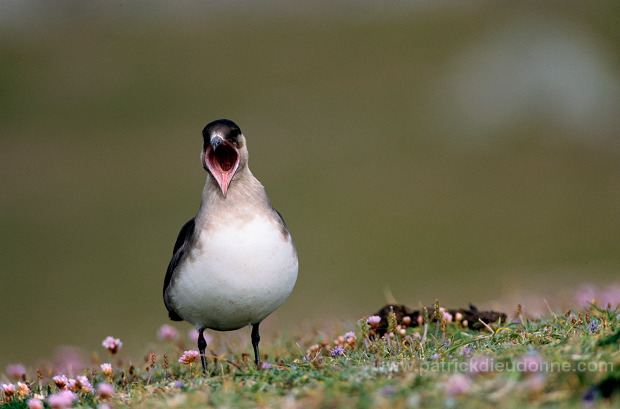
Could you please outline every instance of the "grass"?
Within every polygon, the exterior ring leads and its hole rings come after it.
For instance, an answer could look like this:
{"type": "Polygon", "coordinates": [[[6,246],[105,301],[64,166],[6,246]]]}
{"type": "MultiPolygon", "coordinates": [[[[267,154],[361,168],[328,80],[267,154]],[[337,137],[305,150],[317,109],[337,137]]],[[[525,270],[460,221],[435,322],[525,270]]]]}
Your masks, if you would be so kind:
{"type": "MultiPolygon", "coordinates": [[[[263,341],[264,359],[268,368],[256,369],[249,354],[235,346],[223,354],[209,356],[210,373],[204,377],[198,360],[188,365],[177,362],[189,340],[163,341],[147,350],[144,361],[134,364],[113,355],[105,362],[112,362],[113,373],[106,376],[99,365],[104,361],[95,353],[88,368],[82,371],[94,388],[78,391],[75,407],[105,407],[184,408],[203,407],[320,408],[343,407],[373,408],[457,407],[461,408],[588,407],[595,405],[612,407],[620,402],[619,308],[603,307],[592,304],[589,308],[557,314],[538,319],[527,318],[518,311],[511,323],[496,323],[479,332],[464,328],[456,323],[429,323],[413,328],[390,321],[388,330],[397,335],[378,338],[365,319],[349,324],[325,322],[322,328],[295,334],[281,334],[263,341]],[[103,383],[113,384],[115,390],[111,397],[97,391],[103,383]]],[[[49,378],[53,369],[47,368],[24,378],[32,390],[29,396],[3,395],[2,408],[24,408],[34,392],[40,395],[46,407],[50,407],[50,395],[58,394],[59,389],[49,378]]]]}

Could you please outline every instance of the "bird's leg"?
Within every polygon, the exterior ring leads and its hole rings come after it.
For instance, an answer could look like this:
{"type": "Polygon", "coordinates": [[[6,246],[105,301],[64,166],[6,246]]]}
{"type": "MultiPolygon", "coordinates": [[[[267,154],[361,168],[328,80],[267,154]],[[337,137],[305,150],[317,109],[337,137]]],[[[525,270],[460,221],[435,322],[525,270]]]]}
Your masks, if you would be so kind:
{"type": "Polygon", "coordinates": [[[206,340],[205,340],[203,332],[204,332],[204,328],[200,328],[202,329],[198,329],[199,336],[198,337],[198,347],[200,354],[202,364],[204,373],[206,374],[207,372],[206,350],[207,344],[206,340]]]}
{"type": "Polygon", "coordinates": [[[260,364],[259,343],[260,339],[259,330],[259,326],[260,322],[258,323],[252,324],[252,330],[251,337],[252,345],[254,350],[255,362],[258,368],[260,369],[260,364]]]}

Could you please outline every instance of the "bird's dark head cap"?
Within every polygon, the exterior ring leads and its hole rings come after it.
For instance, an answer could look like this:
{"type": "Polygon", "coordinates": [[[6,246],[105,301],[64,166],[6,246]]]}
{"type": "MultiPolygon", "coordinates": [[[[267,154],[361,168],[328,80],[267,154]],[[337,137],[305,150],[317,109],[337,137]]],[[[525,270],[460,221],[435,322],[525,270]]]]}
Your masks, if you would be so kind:
{"type": "Polygon", "coordinates": [[[203,148],[206,150],[211,143],[213,138],[220,139],[224,141],[227,141],[236,145],[239,141],[239,137],[242,133],[238,125],[232,121],[227,119],[220,119],[211,122],[204,127],[203,132],[203,148]]]}

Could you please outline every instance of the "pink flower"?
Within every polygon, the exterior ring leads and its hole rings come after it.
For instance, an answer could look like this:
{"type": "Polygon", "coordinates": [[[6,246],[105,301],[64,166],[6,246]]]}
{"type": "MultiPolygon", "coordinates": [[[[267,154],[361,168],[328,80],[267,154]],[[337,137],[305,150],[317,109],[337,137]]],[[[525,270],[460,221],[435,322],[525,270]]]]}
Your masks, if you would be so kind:
{"type": "MultiPolygon", "coordinates": [[[[193,328],[188,331],[187,336],[190,341],[195,344],[197,343],[199,335],[199,332],[194,328],[193,328]]],[[[207,342],[208,344],[208,339],[207,342]]]]}
{"type": "Polygon", "coordinates": [[[55,374],[80,373],[87,367],[87,360],[83,351],[77,348],[65,346],[57,348],[54,359],[55,374]]]}
{"type": "Polygon", "coordinates": [[[115,390],[113,385],[106,383],[100,383],[97,387],[97,393],[100,398],[105,399],[110,397],[113,396],[115,390]]]}
{"type": "Polygon", "coordinates": [[[187,364],[191,364],[197,360],[197,359],[200,355],[199,351],[193,350],[188,350],[190,351],[185,351],[183,355],[179,358],[178,362],[180,363],[187,364]]]}
{"type": "Polygon", "coordinates": [[[534,392],[542,392],[546,385],[546,377],[544,373],[537,373],[527,377],[525,384],[528,389],[534,392]]]}
{"type": "Polygon", "coordinates": [[[15,390],[15,385],[11,383],[7,384],[2,384],[1,386],[4,393],[7,397],[10,397],[14,395],[16,388],[15,390]]]}
{"type": "Polygon", "coordinates": [[[79,390],[79,388],[75,379],[71,378],[70,377],[67,381],[66,387],[63,389],[67,389],[74,392],[78,392],[79,390]]]}
{"type": "Polygon", "coordinates": [[[9,378],[18,379],[24,379],[26,375],[26,369],[24,365],[20,364],[11,364],[6,367],[6,373],[9,378]]]}
{"type": "Polygon", "coordinates": [[[93,392],[93,388],[87,377],[82,375],[78,375],[76,378],[76,383],[75,381],[77,392],[89,393],[93,392]]]}
{"type": "Polygon", "coordinates": [[[66,387],[68,383],[68,378],[64,375],[56,375],[58,376],[54,376],[52,379],[58,388],[62,389],[66,388],[66,387]]]}
{"type": "Polygon", "coordinates": [[[367,318],[367,322],[370,326],[374,328],[378,327],[379,324],[381,320],[381,317],[377,316],[371,316],[367,318]]]}
{"type": "MultiPolygon", "coordinates": [[[[194,328],[193,328],[188,331],[187,336],[190,341],[194,344],[196,344],[198,340],[199,335],[198,331],[194,328]]],[[[209,334],[205,332],[203,335],[207,344],[210,344],[213,338],[209,334]]]]}
{"type": "Polygon", "coordinates": [[[178,330],[170,325],[166,324],[163,324],[159,329],[157,335],[158,339],[162,341],[173,341],[179,338],[179,334],[178,330]]]}
{"type": "Polygon", "coordinates": [[[103,346],[108,349],[111,354],[115,354],[116,353],[122,348],[123,343],[118,338],[114,338],[110,336],[108,336],[102,343],[103,346]]]}
{"type": "Polygon", "coordinates": [[[104,363],[100,365],[104,375],[107,377],[109,377],[113,375],[113,369],[111,364],[109,363],[104,363]]]}
{"type": "Polygon", "coordinates": [[[439,313],[442,314],[445,321],[445,322],[449,323],[453,321],[453,317],[444,306],[439,308],[439,313]]]}
{"type": "Polygon", "coordinates": [[[27,403],[29,409],[44,409],[44,405],[42,401],[38,399],[34,398],[30,399],[29,399],[27,403]]]}
{"type": "Polygon", "coordinates": [[[77,399],[77,395],[70,391],[63,390],[57,393],[51,395],[47,397],[47,402],[51,408],[56,409],[66,409],[70,408],[77,399]]]}
{"type": "Polygon", "coordinates": [[[463,374],[458,373],[451,376],[447,381],[445,385],[445,391],[447,395],[455,397],[461,395],[465,393],[470,389],[471,385],[471,380],[463,374]]]}
{"type": "Polygon", "coordinates": [[[23,398],[24,397],[28,396],[30,393],[30,388],[27,383],[22,382],[18,382],[17,385],[17,395],[23,398]]]}
{"type": "Polygon", "coordinates": [[[578,288],[576,295],[577,302],[583,307],[587,307],[596,300],[596,296],[595,292],[598,291],[596,287],[590,284],[583,284],[578,288]]]}
{"type": "Polygon", "coordinates": [[[578,288],[576,295],[577,302],[584,307],[588,307],[589,305],[598,301],[601,307],[606,308],[608,304],[613,308],[620,304],[620,286],[616,284],[607,286],[606,288],[601,291],[596,286],[589,284],[583,284],[578,288]]]}
{"type": "Polygon", "coordinates": [[[614,309],[620,302],[620,285],[611,285],[604,289],[601,294],[600,297],[601,306],[606,308],[608,304],[614,309]]]}
{"type": "Polygon", "coordinates": [[[318,344],[314,344],[307,349],[305,359],[307,359],[311,360],[316,358],[320,355],[321,351],[321,346],[318,344]]]}
{"type": "Polygon", "coordinates": [[[526,354],[521,357],[516,363],[518,371],[532,373],[539,372],[543,371],[545,363],[541,356],[537,354],[526,354]]]}

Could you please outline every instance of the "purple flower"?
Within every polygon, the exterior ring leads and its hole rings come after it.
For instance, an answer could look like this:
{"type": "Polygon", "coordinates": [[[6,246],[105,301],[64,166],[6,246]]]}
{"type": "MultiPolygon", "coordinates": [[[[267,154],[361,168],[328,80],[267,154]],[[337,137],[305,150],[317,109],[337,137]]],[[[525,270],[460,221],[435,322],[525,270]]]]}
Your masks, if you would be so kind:
{"type": "Polygon", "coordinates": [[[344,354],[344,348],[341,347],[341,346],[337,346],[330,350],[332,358],[333,357],[338,356],[340,356],[344,354]]]}
{"type": "Polygon", "coordinates": [[[272,365],[266,362],[261,362],[260,364],[260,368],[263,369],[271,369],[272,367],[272,365]]]}
{"type": "Polygon", "coordinates": [[[26,369],[24,365],[20,364],[11,364],[6,367],[6,373],[9,378],[18,379],[24,379],[26,375],[26,369]]]}
{"type": "Polygon", "coordinates": [[[397,391],[396,388],[391,385],[386,385],[380,390],[381,395],[395,395],[397,391]]]}
{"type": "Polygon", "coordinates": [[[383,387],[382,387],[380,391],[381,395],[392,395],[396,394],[397,390],[392,386],[391,385],[387,385],[383,387]]]}
{"type": "Polygon", "coordinates": [[[465,357],[470,357],[472,353],[472,348],[470,347],[465,347],[461,350],[460,354],[465,357]]]}
{"type": "Polygon", "coordinates": [[[102,343],[103,346],[107,349],[108,349],[111,354],[115,354],[116,353],[122,348],[123,344],[118,338],[114,338],[110,336],[108,336],[102,343]]]}
{"type": "Polygon", "coordinates": [[[51,408],[56,409],[66,409],[70,408],[77,399],[77,395],[73,392],[64,390],[52,395],[48,396],[47,402],[51,408]]]}
{"type": "Polygon", "coordinates": [[[582,396],[582,403],[585,408],[589,408],[593,407],[596,401],[596,387],[590,387],[582,396]]]}
{"type": "Polygon", "coordinates": [[[163,324],[159,329],[157,335],[158,339],[162,341],[173,341],[179,338],[179,334],[178,330],[170,325],[166,324],[163,324]]]}
{"type": "Polygon", "coordinates": [[[596,324],[598,323],[594,320],[592,320],[588,326],[588,330],[590,333],[594,333],[598,331],[601,326],[600,324],[596,324]]]}

